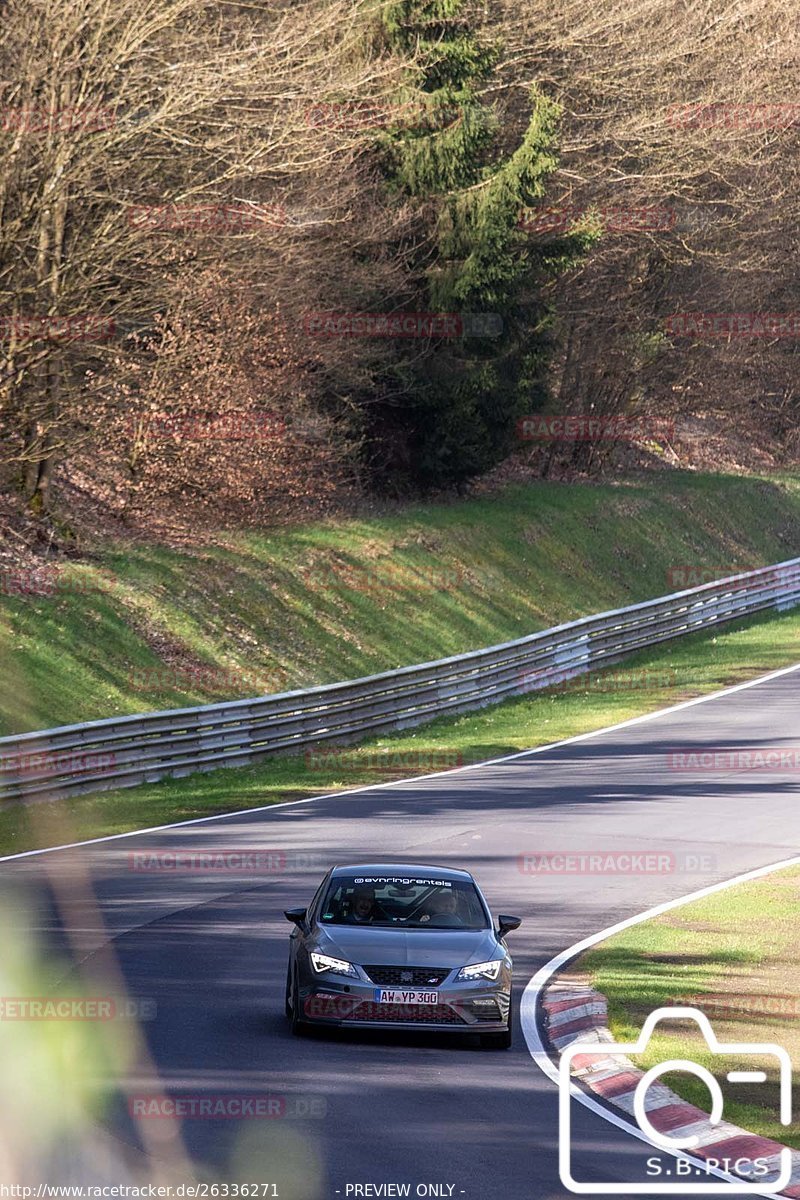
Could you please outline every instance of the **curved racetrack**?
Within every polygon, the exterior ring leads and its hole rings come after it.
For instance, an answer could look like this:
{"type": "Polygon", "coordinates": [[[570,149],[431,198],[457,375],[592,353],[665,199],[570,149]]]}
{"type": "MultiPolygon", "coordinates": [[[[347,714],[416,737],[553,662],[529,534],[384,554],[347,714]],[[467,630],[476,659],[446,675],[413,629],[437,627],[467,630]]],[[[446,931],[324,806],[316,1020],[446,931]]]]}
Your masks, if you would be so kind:
{"type": "MultiPolygon", "coordinates": [[[[22,896],[70,885],[88,866],[107,935],[98,930],[91,902],[74,887],[68,908],[73,956],[90,959],[109,935],[131,995],[156,1003],[157,1017],[143,1025],[163,1087],[182,1092],[268,1092],[285,1096],[290,1111],[282,1121],[194,1120],[182,1130],[192,1159],[224,1178],[240,1180],[263,1153],[257,1178],[278,1180],[281,1199],[393,1194],[347,1189],[349,1185],[439,1184],[439,1195],[485,1200],[564,1197],[557,1170],[557,1098],[554,1086],[533,1063],[517,1024],[514,1048],[506,1053],[462,1046],[443,1037],[381,1036],[375,1032],[294,1039],[282,1014],[288,928],[281,910],[307,902],[329,862],[390,858],[464,865],[476,875],[494,911],[522,915],[525,924],[508,939],[514,957],[517,1001],[530,977],[552,956],[593,932],[660,903],[794,854],[800,841],[797,772],[673,770],[667,754],[678,749],[792,747],[799,738],[797,667],[749,685],[555,747],[448,774],[4,861],[0,881],[24,922],[22,896]],[[675,869],[655,874],[575,875],[521,871],[520,856],[561,850],[649,852],[668,857],[675,869]],[[279,852],[272,872],[209,873],[131,870],[132,852],[178,849],[269,849],[279,852]]],[[[622,1182],[648,1149],[587,1110],[578,1111],[575,1167],[584,1177],[622,1182]]],[[[42,916],[41,924],[54,944],[71,942],[55,917],[42,916]]],[[[153,1080],[138,1077],[130,1087],[145,1093],[153,1080]]],[[[123,1119],[117,1133],[125,1141],[129,1132],[123,1119]]]]}

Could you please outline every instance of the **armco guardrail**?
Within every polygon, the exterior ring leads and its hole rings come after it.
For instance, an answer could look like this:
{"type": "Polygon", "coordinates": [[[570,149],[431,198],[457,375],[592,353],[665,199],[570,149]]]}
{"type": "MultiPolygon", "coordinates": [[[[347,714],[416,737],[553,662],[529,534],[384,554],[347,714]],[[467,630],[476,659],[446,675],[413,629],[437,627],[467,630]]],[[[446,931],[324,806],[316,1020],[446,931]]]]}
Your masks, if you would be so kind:
{"type": "Polygon", "coordinates": [[[244,765],[272,753],[299,750],[329,740],[345,743],[371,731],[388,728],[403,729],[444,714],[471,709],[548,686],[598,666],[610,664],[632,652],[684,634],[767,609],[785,610],[800,602],[800,558],[780,563],[632,606],[580,619],[503,644],[430,663],[398,669],[352,681],[245,700],[100,720],[0,739],[0,799],[11,800],[27,797],[46,799],[154,781],[220,767],[244,765]]]}

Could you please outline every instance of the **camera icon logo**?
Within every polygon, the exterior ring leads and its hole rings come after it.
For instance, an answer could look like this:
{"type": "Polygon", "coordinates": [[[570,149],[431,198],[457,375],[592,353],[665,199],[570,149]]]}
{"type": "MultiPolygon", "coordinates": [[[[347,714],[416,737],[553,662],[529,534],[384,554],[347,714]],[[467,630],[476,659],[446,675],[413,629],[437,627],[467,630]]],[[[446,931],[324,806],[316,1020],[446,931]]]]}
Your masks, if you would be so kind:
{"type": "MultiPolygon", "coordinates": [[[[740,1061],[750,1059],[773,1059],[777,1064],[780,1124],[791,1125],[792,1066],[788,1052],[776,1043],[720,1043],[705,1013],[694,1007],[662,1007],[650,1014],[645,1021],[639,1038],[632,1043],[573,1042],[562,1050],[559,1071],[559,1172],[563,1186],[575,1194],[596,1195],[706,1193],[710,1194],[764,1195],[765,1190],[780,1192],[790,1183],[792,1172],[792,1151],[786,1147],[780,1152],[780,1174],[776,1179],[764,1178],[765,1171],[751,1184],[744,1178],[735,1182],[697,1182],[699,1175],[718,1176],[719,1170],[730,1175],[731,1168],[712,1158],[689,1160],[683,1153],[701,1144],[700,1135],[688,1126],[672,1135],[655,1129],[648,1115],[647,1091],[667,1073],[685,1072],[696,1076],[706,1084],[711,1097],[711,1111],[705,1123],[710,1134],[723,1120],[724,1097],[718,1080],[707,1068],[688,1059],[671,1059],[652,1067],[640,1076],[633,1095],[633,1112],[641,1139],[687,1163],[686,1170],[666,1170],[662,1174],[682,1176],[685,1181],[655,1182],[652,1177],[641,1182],[596,1182],[575,1180],[572,1169],[572,1097],[579,1091],[572,1081],[573,1061],[578,1056],[617,1060],[616,1067],[635,1072],[635,1066],[627,1056],[644,1053],[659,1022],[690,1019],[696,1022],[711,1052],[740,1061]],[[694,1161],[696,1170],[687,1164],[694,1161]]],[[[767,1073],[762,1069],[748,1070],[746,1060],[743,1069],[725,1071],[725,1078],[732,1083],[767,1083],[767,1073]]]]}

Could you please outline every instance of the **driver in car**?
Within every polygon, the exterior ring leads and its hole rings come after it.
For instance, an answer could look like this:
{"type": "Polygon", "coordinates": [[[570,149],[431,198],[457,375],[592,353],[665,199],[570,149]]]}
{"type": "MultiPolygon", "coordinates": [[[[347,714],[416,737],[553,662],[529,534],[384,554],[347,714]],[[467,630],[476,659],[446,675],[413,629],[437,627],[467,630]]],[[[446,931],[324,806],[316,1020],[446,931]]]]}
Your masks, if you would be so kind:
{"type": "Polygon", "coordinates": [[[360,886],[355,889],[352,896],[350,919],[354,922],[368,924],[374,921],[384,922],[388,919],[386,914],[376,899],[374,887],[369,886],[360,886]]]}
{"type": "Polygon", "coordinates": [[[463,925],[462,919],[458,914],[458,906],[457,897],[454,891],[450,889],[441,889],[434,893],[428,901],[428,911],[420,918],[421,922],[429,922],[436,926],[454,927],[463,925]]]}

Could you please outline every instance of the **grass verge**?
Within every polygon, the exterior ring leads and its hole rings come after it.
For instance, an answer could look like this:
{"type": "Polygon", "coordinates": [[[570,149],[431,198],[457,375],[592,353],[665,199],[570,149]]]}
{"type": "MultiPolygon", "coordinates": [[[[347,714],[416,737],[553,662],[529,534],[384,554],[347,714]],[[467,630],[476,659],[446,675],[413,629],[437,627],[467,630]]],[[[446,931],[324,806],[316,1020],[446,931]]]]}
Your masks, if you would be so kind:
{"type": "MultiPolygon", "coordinates": [[[[609,1025],[618,1041],[631,1041],[639,1034],[644,1018],[658,1006],[689,1003],[707,1014],[718,1038],[723,1042],[776,1043],[788,1050],[796,1077],[800,1059],[800,966],[797,955],[797,912],[800,899],[800,866],[724,890],[619,933],[580,957],[570,969],[586,978],[609,999],[609,1025]]],[[[663,1027],[636,1063],[645,1069],[671,1058],[688,1059],[705,1067],[718,1079],[725,1099],[724,1118],[746,1130],[800,1149],[800,1130],[796,1123],[786,1128],[778,1122],[778,1076],[771,1059],[753,1059],[736,1065],[763,1069],[769,1075],[766,1084],[729,1083],[724,1076],[732,1066],[729,1058],[710,1054],[695,1024],[682,1022],[663,1027]]],[[[688,1074],[667,1074],[663,1081],[684,1099],[709,1112],[710,1096],[703,1082],[688,1074]]],[[[793,1111],[800,1097],[794,1088],[793,1111]]]]}
{"type": "Polygon", "coordinates": [[[715,635],[699,634],[677,640],[655,651],[643,652],[608,670],[471,714],[435,720],[416,731],[370,739],[359,746],[327,754],[274,758],[252,767],[222,770],[135,788],[79,797],[63,803],[18,805],[0,811],[0,853],[8,853],[327,793],[340,789],[443,770],[449,766],[485,760],[604,727],[745,680],[797,661],[800,611],[738,623],[715,635]]]}
{"type": "Polygon", "coordinates": [[[214,544],[184,549],[137,542],[97,544],[83,562],[64,565],[46,596],[34,594],[8,572],[0,573],[0,735],[104,717],[243,697],[346,679],[459,653],[522,636],[560,622],[678,590],[683,584],[800,555],[800,482],[792,478],[773,479],[674,472],[615,484],[571,485],[548,483],[512,487],[492,497],[410,507],[395,513],[327,522],[269,533],[219,531],[214,544]]]}

